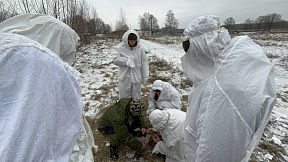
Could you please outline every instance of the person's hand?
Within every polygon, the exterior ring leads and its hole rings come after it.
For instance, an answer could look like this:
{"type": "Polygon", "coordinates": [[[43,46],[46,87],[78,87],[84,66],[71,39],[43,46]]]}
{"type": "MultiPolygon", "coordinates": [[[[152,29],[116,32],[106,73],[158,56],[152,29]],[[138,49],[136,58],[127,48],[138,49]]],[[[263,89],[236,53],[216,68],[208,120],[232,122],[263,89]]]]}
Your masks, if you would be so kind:
{"type": "Polygon", "coordinates": [[[159,143],[157,142],[161,141],[161,139],[158,135],[154,134],[153,139],[155,143],[159,143]]]}
{"type": "Polygon", "coordinates": [[[141,129],[143,135],[144,134],[146,133],[146,129],[144,128],[141,129]]]}
{"type": "Polygon", "coordinates": [[[151,113],[149,109],[147,109],[146,114],[149,119],[150,112],[151,113]]]}
{"type": "Polygon", "coordinates": [[[149,128],[148,127],[147,134],[153,134],[154,132],[153,128],[149,128]]]}
{"type": "Polygon", "coordinates": [[[143,151],[146,147],[146,146],[143,142],[142,144],[142,149],[143,151]]]}
{"type": "Polygon", "coordinates": [[[127,65],[128,66],[132,68],[135,68],[135,64],[133,59],[129,57],[128,56],[127,65]]]}

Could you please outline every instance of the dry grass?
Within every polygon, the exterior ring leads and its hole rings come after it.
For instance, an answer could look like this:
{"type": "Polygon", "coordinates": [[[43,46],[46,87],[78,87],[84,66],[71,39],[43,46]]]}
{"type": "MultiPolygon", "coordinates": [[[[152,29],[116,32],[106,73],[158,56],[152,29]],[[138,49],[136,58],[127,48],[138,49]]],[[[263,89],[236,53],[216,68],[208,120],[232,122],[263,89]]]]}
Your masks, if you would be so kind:
{"type": "Polygon", "coordinates": [[[284,67],[287,71],[288,69],[288,56],[285,56],[281,58],[280,61],[280,66],[284,67]]]}

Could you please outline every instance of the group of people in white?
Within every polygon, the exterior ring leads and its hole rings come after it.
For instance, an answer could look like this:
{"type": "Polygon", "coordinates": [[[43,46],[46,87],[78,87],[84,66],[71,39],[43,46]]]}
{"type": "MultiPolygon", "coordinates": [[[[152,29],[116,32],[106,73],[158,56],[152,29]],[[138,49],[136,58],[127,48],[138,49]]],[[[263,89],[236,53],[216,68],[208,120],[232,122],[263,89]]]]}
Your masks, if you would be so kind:
{"type": "MultiPolygon", "coordinates": [[[[166,154],[166,161],[228,161],[248,161],[255,147],[257,146],[269,118],[276,99],[274,80],[274,68],[259,45],[255,43],[247,36],[239,36],[232,39],[226,29],[221,27],[219,17],[211,15],[199,17],[190,23],[184,31],[183,47],[185,54],[182,58],[182,67],[184,72],[193,83],[188,99],[187,112],[182,111],[181,95],[170,83],[159,80],[153,82],[148,101],[147,115],[153,128],[148,128],[146,132],[152,134],[155,145],[153,153],[166,154]]],[[[82,114],[81,90],[79,72],[71,66],[75,58],[78,36],[70,27],[50,16],[39,14],[24,14],[12,18],[0,23],[0,67],[1,71],[0,80],[0,125],[1,129],[0,138],[0,156],[2,161],[93,161],[93,156],[91,150],[94,140],[90,128],[82,114]]],[[[139,103],[134,101],[141,99],[141,84],[146,84],[149,78],[149,66],[147,56],[144,49],[141,45],[141,40],[137,32],[133,30],[129,30],[123,35],[122,42],[112,51],[114,64],[118,66],[118,79],[119,99],[132,98],[135,105],[130,109],[132,114],[141,114],[142,108],[137,108],[139,103]]]]}
{"type": "MultiPolygon", "coordinates": [[[[155,143],[157,143],[152,153],[161,153],[166,155],[166,161],[184,161],[184,155],[183,151],[184,145],[184,122],[186,113],[180,110],[182,106],[181,101],[181,95],[170,83],[160,80],[156,80],[153,84],[148,100],[149,105],[146,114],[148,116],[153,127],[145,131],[149,134],[154,134],[153,138],[155,143]],[[161,135],[162,139],[158,136],[155,132],[157,132],[161,135]]],[[[141,99],[141,84],[146,84],[149,76],[149,64],[145,50],[141,45],[140,37],[135,30],[130,30],[125,32],[122,38],[122,42],[116,46],[112,53],[114,54],[113,63],[119,67],[118,76],[119,99],[123,99],[131,97],[133,100],[141,99]]],[[[114,151],[116,148],[110,149],[111,158],[118,159],[118,154],[114,151]]]]}
{"type": "MultiPolygon", "coordinates": [[[[166,155],[166,161],[248,161],[254,149],[258,144],[265,127],[268,121],[276,99],[276,94],[274,80],[274,69],[272,64],[267,57],[260,46],[255,43],[247,36],[238,36],[231,39],[228,30],[221,26],[219,17],[211,15],[200,16],[189,24],[184,31],[183,48],[186,54],[181,58],[183,71],[193,83],[188,99],[188,105],[186,113],[181,111],[181,95],[170,83],[159,80],[154,81],[151,92],[150,92],[148,109],[146,112],[154,129],[148,129],[148,133],[156,131],[162,136],[162,141],[156,133],[153,138],[156,143],[153,153],[161,153],[166,155]]],[[[133,32],[137,37],[134,39],[139,49],[141,49],[140,39],[136,31],[131,30],[124,33],[123,42],[116,48],[114,62],[120,69],[118,73],[120,97],[125,95],[134,98],[139,99],[141,95],[141,81],[147,81],[148,65],[144,50],[134,50],[127,38],[133,32]],[[123,59],[121,64],[118,62],[120,57],[123,59]],[[135,67],[130,65],[132,59],[135,67]]]]}

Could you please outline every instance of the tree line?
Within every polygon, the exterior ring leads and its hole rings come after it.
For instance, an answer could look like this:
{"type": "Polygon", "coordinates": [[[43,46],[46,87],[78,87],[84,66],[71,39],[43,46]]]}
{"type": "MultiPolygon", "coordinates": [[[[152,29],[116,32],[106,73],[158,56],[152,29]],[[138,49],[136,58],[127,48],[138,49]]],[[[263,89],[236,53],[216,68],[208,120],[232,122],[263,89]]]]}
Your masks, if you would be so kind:
{"type": "Polygon", "coordinates": [[[52,16],[62,21],[71,27],[77,34],[81,35],[85,33],[89,33],[93,35],[100,33],[104,34],[111,33],[111,27],[109,24],[105,24],[103,20],[99,18],[95,8],[87,4],[85,0],[5,0],[0,2],[0,22],[5,20],[16,15],[24,13],[38,13],[47,14],[52,16]]]}
{"type": "MultiPolygon", "coordinates": [[[[150,31],[151,33],[156,32],[159,30],[158,20],[157,19],[154,15],[149,13],[150,12],[145,12],[142,17],[140,14],[138,18],[139,20],[138,24],[139,22],[140,30],[143,31],[150,31]]],[[[178,29],[178,24],[179,26],[178,19],[176,19],[174,14],[172,10],[169,10],[165,16],[166,16],[165,21],[165,27],[162,29],[178,29]]]]}
{"type": "MultiPolygon", "coordinates": [[[[97,34],[108,34],[112,32],[112,25],[106,24],[98,15],[95,8],[92,6],[87,4],[85,0],[4,0],[0,2],[0,22],[5,20],[16,15],[24,13],[41,13],[50,15],[62,21],[68,25],[77,32],[80,36],[86,34],[84,33],[89,33],[89,35],[94,36],[97,34]]],[[[268,14],[264,16],[259,16],[256,20],[246,19],[243,24],[236,24],[234,18],[230,17],[225,20],[223,26],[227,28],[230,32],[237,31],[269,31],[273,28],[288,28],[287,25],[288,25],[287,21],[282,20],[280,14],[272,13],[274,14],[268,14]]],[[[138,18],[139,30],[154,33],[152,32],[157,32],[159,29],[158,19],[152,14],[146,11],[143,15],[139,15],[138,18]]],[[[174,14],[172,10],[169,10],[166,15],[165,22],[165,26],[161,29],[178,29],[178,19],[176,19],[174,14]]],[[[124,10],[121,8],[119,15],[119,19],[115,22],[115,31],[127,31],[129,28],[127,24],[127,21],[124,10]]]]}
{"type": "Polygon", "coordinates": [[[232,17],[227,18],[224,22],[224,24],[223,26],[229,30],[229,32],[249,31],[266,31],[270,32],[272,28],[273,29],[281,29],[288,30],[288,22],[284,20],[283,20],[281,15],[276,13],[271,13],[273,14],[269,14],[262,16],[260,16],[254,20],[252,20],[249,18],[244,21],[244,23],[240,24],[236,24],[234,18],[232,17]]]}
{"type": "MultiPolygon", "coordinates": [[[[112,25],[106,24],[104,22],[101,18],[99,18],[95,8],[92,6],[87,4],[85,0],[5,0],[0,2],[0,22],[5,20],[16,15],[24,13],[41,13],[50,15],[62,21],[68,25],[73,29],[80,35],[87,33],[91,35],[102,34],[107,34],[112,32],[112,25]]],[[[157,31],[159,28],[158,21],[156,17],[148,12],[144,12],[143,16],[139,15],[139,26],[140,30],[147,31],[157,31]]],[[[169,10],[166,15],[165,26],[166,29],[178,29],[178,20],[176,19],[172,10],[169,10]]],[[[115,30],[121,30],[126,31],[129,29],[126,18],[124,10],[121,8],[119,16],[119,20],[116,20],[115,26],[115,30]]]]}

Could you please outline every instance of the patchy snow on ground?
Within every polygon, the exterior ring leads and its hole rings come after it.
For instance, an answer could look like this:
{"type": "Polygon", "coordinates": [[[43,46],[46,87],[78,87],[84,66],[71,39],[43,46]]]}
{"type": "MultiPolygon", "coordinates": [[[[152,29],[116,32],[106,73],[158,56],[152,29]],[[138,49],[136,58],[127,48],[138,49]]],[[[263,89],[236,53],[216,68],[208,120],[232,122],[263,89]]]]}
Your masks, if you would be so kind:
{"type": "MultiPolygon", "coordinates": [[[[261,34],[253,33],[248,36],[262,47],[268,57],[275,67],[275,79],[277,95],[277,100],[274,108],[272,112],[270,120],[263,134],[258,146],[253,153],[250,161],[288,161],[288,102],[288,33],[273,33],[261,34]]],[[[74,67],[81,72],[82,76],[82,92],[81,92],[85,116],[92,119],[98,119],[100,110],[112,104],[118,99],[117,76],[118,67],[113,64],[113,58],[111,51],[116,44],[120,43],[120,39],[103,38],[97,39],[89,45],[82,46],[77,54],[77,60],[74,67]]],[[[181,36],[166,36],[164,37],[154,37],[141,40],[141,44],[146,50],[148,58],[150,63],[156,64],[158,59],[167,62],[171,67],[164,71],[151,71],[147,86],[146,85],[141,88],[151,88],[151,85],[155,79],[150,77],[161,76],[169,78],[169,82],[178,89],[182,96],[183,105],[187,107],[187,96],[190,90],[185,85],[186,76],[183,74],[182,67],[181,58],[184,54],[181,44],[181,36]]],[[[150,95],[146,92],[142,96],[150,95]]]]}

